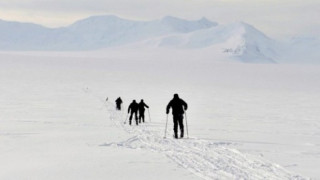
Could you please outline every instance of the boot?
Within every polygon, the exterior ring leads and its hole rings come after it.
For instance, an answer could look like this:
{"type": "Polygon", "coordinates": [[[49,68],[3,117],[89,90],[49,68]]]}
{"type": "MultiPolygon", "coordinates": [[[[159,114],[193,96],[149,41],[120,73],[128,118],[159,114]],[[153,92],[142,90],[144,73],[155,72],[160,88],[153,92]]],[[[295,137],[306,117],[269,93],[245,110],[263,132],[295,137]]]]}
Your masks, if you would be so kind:
{"type": "Polygon", "coordinates": [[[178,135],[176,131],[174,134],[174,138],[177,139],[178,139],[178,135]]]}
{"type": "Polygon", "coordinates": [[[180,136],[182,139],[184,136],[184,131],[182,129],[180,136]]]}

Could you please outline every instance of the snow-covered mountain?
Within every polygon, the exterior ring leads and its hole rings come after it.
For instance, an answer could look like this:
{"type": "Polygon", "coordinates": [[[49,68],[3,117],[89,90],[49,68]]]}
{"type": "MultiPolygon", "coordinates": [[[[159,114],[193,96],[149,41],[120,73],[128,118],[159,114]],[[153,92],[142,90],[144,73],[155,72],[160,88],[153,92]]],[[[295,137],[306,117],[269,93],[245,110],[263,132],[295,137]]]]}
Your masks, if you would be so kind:
{"type": "Polygon", "coordinates": [[[82,50],[95,49],[114,46],[117,46],[134,42],[150,38],[167,34],[180,33],[186,33],[212,27],[218,24],[204,18],[194,21],[189,21],[168,16],[160,20],[148,21],[135,21],[123,19],[115,16],[96,16],[78,21],[67,27],[52,29],[32,24],[1,21],[0,29],[0,49],[5,50],[31,50],[35,49],[42,50],[82,50]]]}
{"type": "Polygon", "coordinates": [[[46,41],[46,37],[50,34],[51,30],[42,26],[30,23],[11,22],[0,20],[0,49],[3,50],[29,50],[38,49],[43,45],[45,45],[46,41]]]}
{"type": "Polygon", "coordinates": [[[278,46],[276,41],[268,37],[264,34],[252,26],[248,24],[244,23],[237,23],[225,27],[226,31],[231,32],[223,45],[224,49],[224,52],[229,53],[246,62],[254,62],[258,61],[263,62],[276,62],[277,54],[278,46]]]}
{"type": "Polygon", "coordinates": [[[249,62],[276,62],[273,60],[277,58],[277,42],[264,34],[252,26],[242,22],[225,25],[220,25],[205,29],[203,29],[185,34],[179,34],[169,35],[152,39],[147,40],[143,42],[146,46],[165,47],[173,47],[195,49],[205,48],[212,47],[220,49],[220,51],[225,53],[242,61],[249,62]]]}
{"type": "Polygon", "coordinates": [[[148,21],[137,21],[120,18],[116,16],[108,15],[110,16],[95,16],[80,20],[66,27],[56,28],[47,28],[39,25],[28,23],[11,22],[0,20],[0,50],[72,50],[90,50],[124,46],[179,48],[188,49],[206,49],[210,48],[223,53],[227,56],[245,62],[250,62],[261,63],[297,61],[297,58],[309,59],[309,62],[317,62],[320,56],[318,49],[320,42],[318,39],[302,38],[296,38],[290,42],[282,43],[272,39],[251,25],[241,22],[224,25],[220,25],[205,18],[197,20],[191,21],[168,16],[158,20],[148,21]]]}

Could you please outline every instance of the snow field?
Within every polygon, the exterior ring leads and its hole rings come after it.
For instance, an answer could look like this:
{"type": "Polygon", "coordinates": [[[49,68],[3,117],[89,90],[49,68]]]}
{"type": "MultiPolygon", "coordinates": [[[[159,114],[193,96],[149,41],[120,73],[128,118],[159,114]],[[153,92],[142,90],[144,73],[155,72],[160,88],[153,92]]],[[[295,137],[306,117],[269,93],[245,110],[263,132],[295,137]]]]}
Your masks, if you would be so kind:
{"type": "MultiPolygon", "coordinates": [[[[320,125],[318,120],[320,103],[319,90],[319,66],[248,64],[225,62],[217,56],[212,58],[195,51],[148,51],[111,51],[71,53],[33,53],[1,53],[0,80],[0,107],[2,111],[0,115],[0,135],[1,139],[0,150],[1,165],[0,179],[144,179],[200,179],[264,179],[291,179],[307,177],[318,178],[319,152],[319,131],[320,125]],[[192,138],[185,140],[162,139],[165,125],[165,107],[175,92],[189,103],[188,116],[189,134],[192,138]],[[152,122],[140,127],[123,125],[124,114],[113,111],[113,106],[104,102],[107,96],[111,104],[118,96],[122,96],[126,108],[133,99],[139,100],[143,97],[150,108],[152,122]]],[[[172,136],[172,123],[169,118],[168,137],[172,136]]]]}
{"type": "Polygon", "coordinates": [[[186,138],[177,140],[170,137],[174,134],[170,133],[169,138],[164,138],[161,133],[162,128],[158,124],[154,125],[149,123],[130,126],[124,124],[126,117],[125,112],[115,111],[115,106],[111,103],[107,103],[107,107],[110,114],[110,119],[120,128],[134,136],[122,142],[105,143],[103,146],[114,147],[122,147],[132,149],[143,149],[156,152],[163,154],[167,157],[186,169],[203,179],[211,180],[212,179],[304,179],[303,177],[289,173],[289,172],[278,165],[259,158],[242,153],[234,149],[227,148],[228,143],[220,142],[212,142],[195,138],[186,138]]]}

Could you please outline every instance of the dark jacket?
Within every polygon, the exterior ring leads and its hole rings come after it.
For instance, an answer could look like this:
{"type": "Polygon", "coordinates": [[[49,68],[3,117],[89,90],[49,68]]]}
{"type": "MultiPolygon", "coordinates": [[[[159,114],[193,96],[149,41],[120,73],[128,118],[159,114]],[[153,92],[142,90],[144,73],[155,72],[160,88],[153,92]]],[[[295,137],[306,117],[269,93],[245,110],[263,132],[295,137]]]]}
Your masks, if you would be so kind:
{"type": "Polygon", "coordinates": [[[144,112],[145,111],[145,107],[149,108],[148,104],[147,106],[142,100],[138,105],[139,105],[139,112],[144,112]]]}
{"type": "Polygon", "coordinates": [[[117,98],[115,102],[117,103],[115,104],[121,104],[122,102],[121,98],[119,98],[121,97],[117,98]]]}
{"type": "Polygon", "coordinates": [[[186,102],[178,97],[174,97],[169,103],[167,106],[166,110],[167,114],[169,113],[169,109],[172,108],[172,114],[174,115],[183,114],[186,109],[187,111],[188,106],[186,102]]]}
{"type": "Polygon", "coordinates": [[[129,106],[128,109],[128,114],[131,110],[131,113],[136,112],[138,111],[139,105],[135,102],[137,101],[133,101],[129,106]]]}

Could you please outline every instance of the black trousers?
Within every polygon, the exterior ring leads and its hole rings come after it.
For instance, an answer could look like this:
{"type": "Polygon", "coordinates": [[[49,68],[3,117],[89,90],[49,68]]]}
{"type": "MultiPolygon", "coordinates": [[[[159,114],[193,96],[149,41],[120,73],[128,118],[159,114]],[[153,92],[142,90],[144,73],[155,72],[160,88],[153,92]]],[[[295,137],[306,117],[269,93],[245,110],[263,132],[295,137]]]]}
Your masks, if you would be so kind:
{"type": "Polygon", "coordinates": [[[139,122],[140,124],[142,119],[142,122],[145,122],[145,117],[144,112],[146,111],[139,111],[139,122]]]}
{"type": "Polygon", "coordinates": [[[121,110],[121,104],[116,104],[116,108],[117,110],[121,110]]]}
{"type": "Polygon", "coordinates": [[[180,128],[180,135],[183,136],[184,132],[183,118],[183,114],[173,114],[173,119],[174,127],[173,131],[174,129],[174,133],[177,138],[178,135],[178,125],[180,128]]]}
{"type": "Polygon", "coordinates": [[[136,114],[134,115],[135,117],[136,123],[138,126],[138,118],[137,111],[135,111],[133,112],[132,110],[129,118],[129,124],[131,125],[133,114],[136,114]]]}

